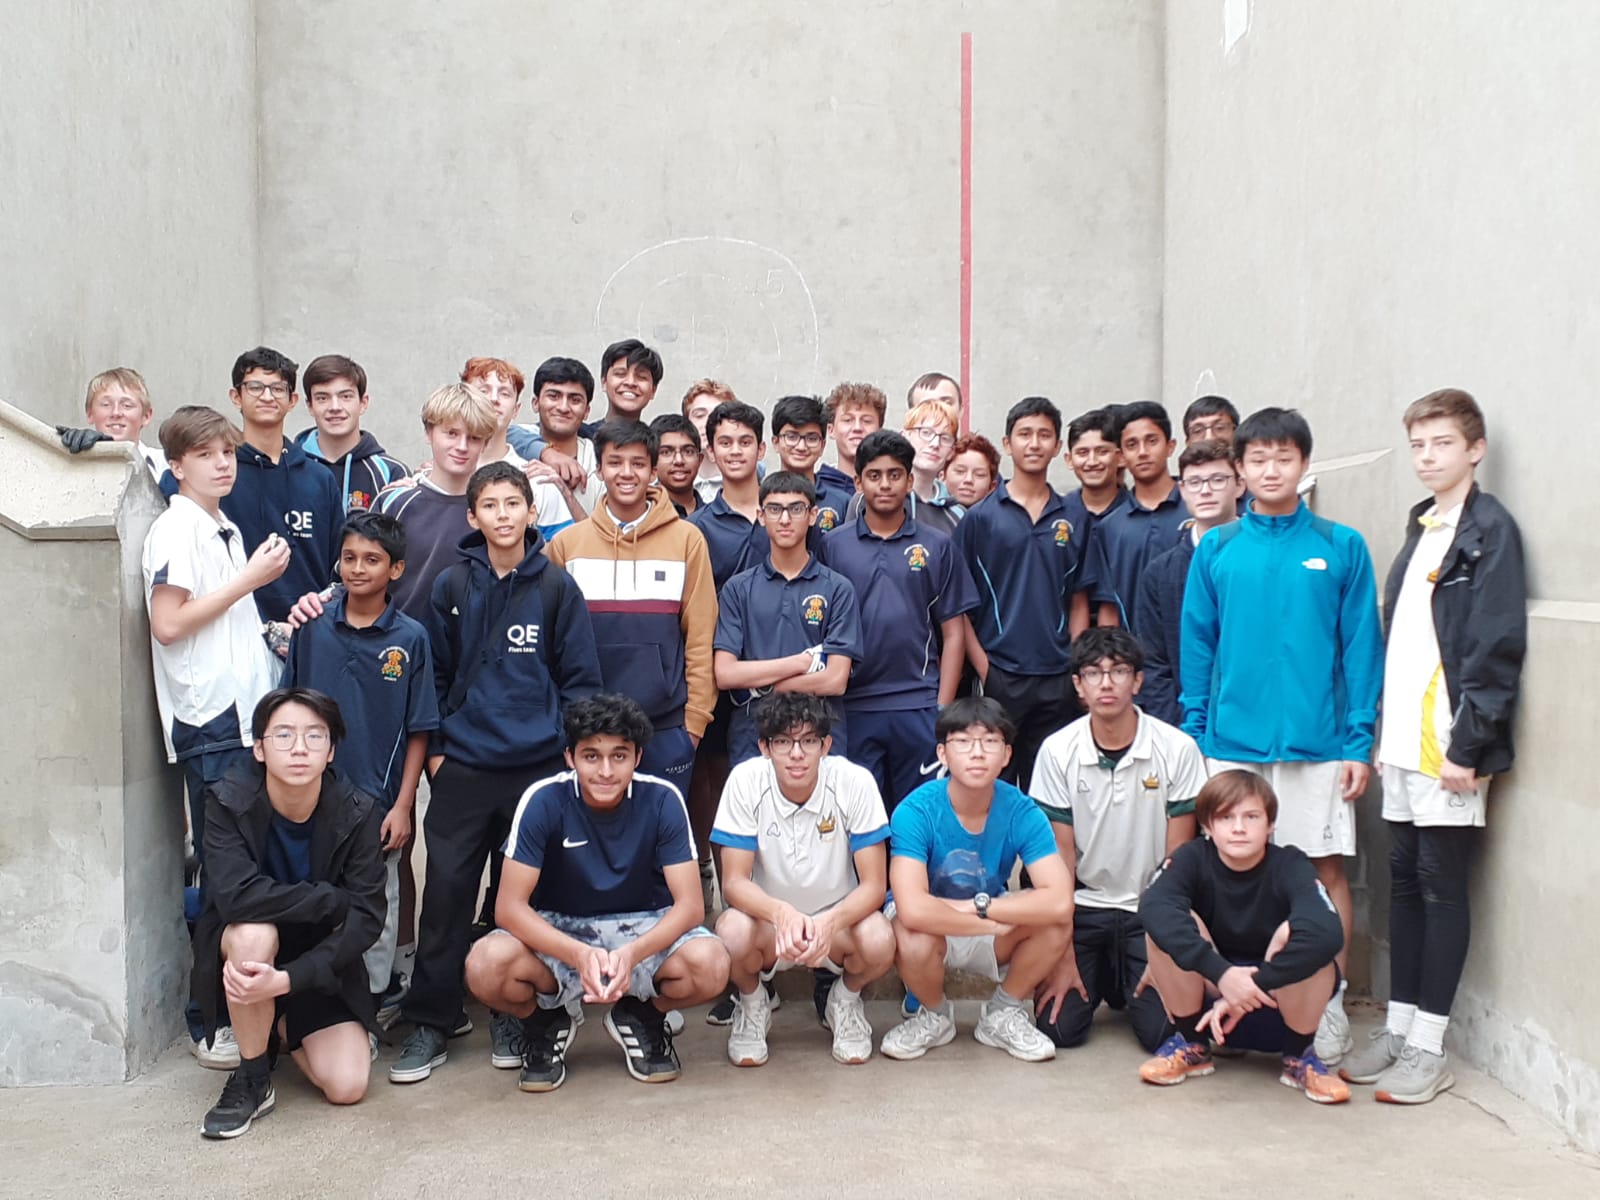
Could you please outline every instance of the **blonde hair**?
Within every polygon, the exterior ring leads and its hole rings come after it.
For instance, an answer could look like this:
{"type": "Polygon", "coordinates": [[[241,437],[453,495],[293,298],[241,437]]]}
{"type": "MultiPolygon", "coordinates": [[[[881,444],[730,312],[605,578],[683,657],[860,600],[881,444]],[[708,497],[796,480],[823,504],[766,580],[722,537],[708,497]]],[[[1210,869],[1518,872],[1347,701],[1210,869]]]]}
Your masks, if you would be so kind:
{"type": "Polygon", "coordinates": [[[153,408],[146,384],[139,372],[131,368],[117,367],[98,373],[88,383],[85,401],[85,414],[89,414],[97,397],[106,390],[119,385],[140,400],[145,415],[152,414],[153,408]]]}
{"type": "Polygon", "coordinates": [[[709,378],[703,378],[692,383],[684,394],[681,404],[682,414],[687,416],[693,400],[701,394],[713,396],[718,403],[738,403],[737,398],[731,387],[723,382],[709,378]]]}
{"type": "Polygon", "coordinates": [[[497,429],[497,419],[493,403],[480,391],[464,383],[456,382],[440,387],[429,395],[422,408],[422,419],[425,429],[460,422],[471,436],[491,438],[497,429]]]}
{"type": "Polygon", "coordinates": [[[824,404],[825,414],[824,419],[826,424],[833,424],[839,413],[856,408],[867,408],[875,413],[881,428],[887,407],[886,396],[881,390],[870,384],[847,382],[837,385],[829,394],[824,404]]]}
{"type": "Polygon", "coordinates": [[[913,406],[906,414],[902,429],[910,430],[926,424],[937,424],[942,426],[945,432],[953,436],[959,435],[959,415],[949,404],[935,400],[928,400],[913,406]]]}

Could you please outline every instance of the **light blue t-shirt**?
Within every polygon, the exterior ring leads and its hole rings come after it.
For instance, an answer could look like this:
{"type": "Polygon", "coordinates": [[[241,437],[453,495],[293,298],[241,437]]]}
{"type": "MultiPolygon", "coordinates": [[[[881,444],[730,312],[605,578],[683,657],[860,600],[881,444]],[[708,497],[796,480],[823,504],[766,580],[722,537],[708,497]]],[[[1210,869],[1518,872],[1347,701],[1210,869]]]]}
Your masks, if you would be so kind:
{"type": "Polygon", "coordinates": [[[891,856],[917,859],[927,865],[930,895],[947,899],[969,899],[983,891],[992,896],[1004,893],[1018,859],[1026,865],[1056,854],[1058,849],[1048,820],[1032,800],[1013,785],[997,780],[987,820],[981,833],[972,834],[963,827],[950,805],[947,780],[941,779],[923,784],[903,799],[891,816],[891,856]]]}

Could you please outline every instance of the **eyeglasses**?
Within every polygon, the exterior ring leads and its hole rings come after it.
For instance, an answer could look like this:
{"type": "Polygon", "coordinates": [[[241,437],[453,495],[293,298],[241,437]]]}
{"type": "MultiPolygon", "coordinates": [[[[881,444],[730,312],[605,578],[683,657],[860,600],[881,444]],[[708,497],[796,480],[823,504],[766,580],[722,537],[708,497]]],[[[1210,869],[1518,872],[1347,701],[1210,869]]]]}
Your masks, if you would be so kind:
{"type": "Polygon", "coordinates": [[[1211,421],[1196,420],[1187,428],[1186,435],[1191,440],[1218,440],[1231,437],[1235,427],[1232,422],[1223,418],[1211,421]]]}
{"type": "Polygon", "coordinates": [[[297,741],[302,741],[308,750],[316,751],[327,747],[330,741],[330,734],[326,728],[316,727],[301,731],[286,727],[280,727],[270,731],[265,739],[276,749],[282,751],[292,749],[297,741]]]}
{"type": "Polygon", "coordinates": [[[997,753],[1006,746],[1004,738],[998,735],[985,735],[975,738],[968,735],[951,735],[945,739],[945,746],[956,753],[970,753],[977,748],[989,753],[997,753]]]}
{"type": "Polygon", "coordinates": [[[813,432],[804,434],[790,430],[786,430],[778,435],[778,441],[782,444],[791,448],[802,446],[809,448],[820,448],[824,443],[824,434],[813,432]]]}
{"type": "Polygon", "coordinates": [[[1198,493],[1223,491],[1236,482],[1238,478],[1236,474],[1219,474],[1203,477],[1185,477],[1180,480],[1180,487],[1185,490],[1198,493]]]}
{"type": "Polygon", "coordinates": [[[673,460],[700,458],[703,452],[692,445],[684,445],[682,446],[660,446],[658,454],[658,458],[673,460]]]}
{"type": "Polygon", "coordinates": [[[769,521],[779,521],[787,519],[791,521],[798,521],[804,518],[812,506],[808,503],[803,501],[786,504],[763,504],[762,510],[769,521]]]}
{"type": "Polygon", "coordinates": [[[1118,683],[1128,682],[1134,675],[1134,668],[1126,664],[1117,664],[1108,669],[1103,669],[1097,666],[1087,666],[1080,669],[1076,674],[1084,683],[1092,685],[1097,684],[1107,677],[1118,683]]]}
{"type": "Polygon", "coordinates": [[[950,445],[954,443],[956,436],[933,426],[918,426],[907,430],[925,444],[937,446],[950,445]]]}
{"type": "Polygon", "coordinates": [[[774,754],[781,755],[789,753],[797,744],[807,753],[814,753],[820,750],[823,742],[822,737],[815,735],[808,735],[796,738],[786,736],[777,736],[766,739],[770,749],[774,754]]]}
{"type": "Polygon", "coordinates": [[[285,383],[265,383],[258,381],[247,381],[242,384],[240,390],[254,398],[259,398],[265,394],[278,398],[286,397],[289,393],[289,386],[285,383]]]}

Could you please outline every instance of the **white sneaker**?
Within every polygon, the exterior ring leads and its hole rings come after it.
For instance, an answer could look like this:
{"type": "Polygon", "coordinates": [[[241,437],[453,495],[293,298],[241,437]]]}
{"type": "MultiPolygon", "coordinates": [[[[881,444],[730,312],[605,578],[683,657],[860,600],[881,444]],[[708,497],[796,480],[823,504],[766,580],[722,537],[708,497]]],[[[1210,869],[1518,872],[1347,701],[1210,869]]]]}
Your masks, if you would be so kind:
{"type": "Polygon", "coordinates": [[[199,1064],[209,1069],[225,1071],[237,1070],[240,1064],[240,1053],[231,1026],[221,1026],[215,1032],[212,1044],[208,1046],[203,1038],[192,1043],[191,1049],[199,1064]]]}
{"type": "Polygon", "coordinates": [[[920,1058],[931,1048],[946,1045],[954,1039],[956,1031],[952,1002],[947,998],[937,1010],[924,1005],[910,1018],[889,1031],[882,1040],[881,1049],[885,1056],[904,1061],[920,1058]]]}
{"type": "Polygon", "coordinates": [[[765,989],[758,985],[751,994],[738,996],[734,1007],[727,1048],[729,1060],[737,1067],[760,1067],[768,1061],[767,1035],[771,1021],[771,1008],[765,989]]]}
{"type": "Polygon", "coordinates": [[[1056,1047],[1051,1040],[1037,1029],[1030,1009],[1025,1006],[999,1004],[992,1001],[985,1003],[974,1033],[976,1040],[985,1045],[1003,1050],[1021,1061],[1036,1062],[1053,1060],[1056,1056],[1056,1047]]]}
{"type": "Polygon", "coordinates": [[[1338,1065],[1353,1048],[1353,1039],[1348,1018],[1343,1007],[1343,991],[1339,991],[1331,998],[1320,1017],[1313,1044],[1314,1051],[1323,1064],[1330,1067],[1338,1065]]]}
{"type": "Polygon", "coordinates": [[[841,977],[831,986],[825,1007],[824,1024],[833,1032],[832,1055],[836,1061],[848,1065],[861,1064],[871,1057],[873,1032],[865,1014],[860,994],[848,995],[841,977]]]}

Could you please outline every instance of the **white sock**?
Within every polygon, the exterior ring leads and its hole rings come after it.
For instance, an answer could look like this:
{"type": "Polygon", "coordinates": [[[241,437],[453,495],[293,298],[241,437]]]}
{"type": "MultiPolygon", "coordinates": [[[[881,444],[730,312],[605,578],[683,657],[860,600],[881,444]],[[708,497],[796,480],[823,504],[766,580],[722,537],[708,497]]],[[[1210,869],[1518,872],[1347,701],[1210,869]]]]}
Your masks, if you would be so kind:
{"type": "Polygon", "coordinates": [[[1325,1011],[1343,1011],[1343,1002],[1348,981],[1341,980],[1335,992],[1325,1006],[1325,1011]]]}
{"type": "Polygon", "coordinates": [[[845,982],[843,977],[840,976],[834,986],[842,998],[848,1000],[858,999],[859,993],[850,989],[845,982]]]}
{"type": "Polygon", "coordinates": [[[1448,1015],[1433,1014],[1418,1010],[1414,1017],[1407,1035],[1407,1044],[1436,1055],[1443,1055],[1442,1041],[1449,1019],[1448,1015]]]}
{"type": "Polygon", "coordinates": [[[1418,1009],[1415,1004],[1390,1001],[1387,1007],[1386,1016],[1386,1027],[1389,1032],[1403,1039],[1407,1037],[1418,1009]]]}

